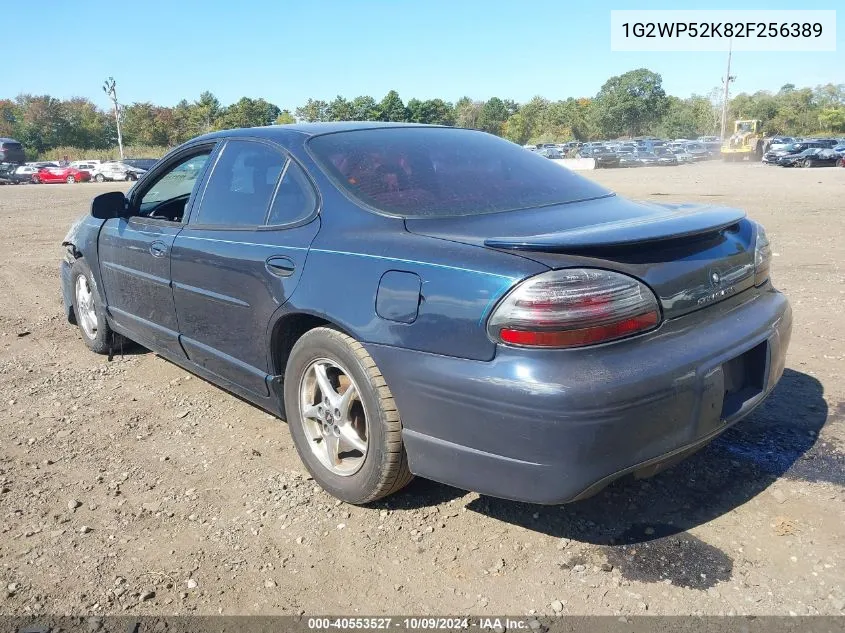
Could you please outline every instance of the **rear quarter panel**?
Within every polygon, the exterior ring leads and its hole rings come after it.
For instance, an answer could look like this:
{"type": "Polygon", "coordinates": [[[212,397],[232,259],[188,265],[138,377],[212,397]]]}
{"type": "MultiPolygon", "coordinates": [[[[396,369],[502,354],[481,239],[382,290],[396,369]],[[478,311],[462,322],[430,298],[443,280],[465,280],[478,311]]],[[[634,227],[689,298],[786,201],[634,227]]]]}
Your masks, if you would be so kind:
{"type": "Polygon", "coordinates": [[[489,361],[495,355],[495,345],[486,335],[486,318],[497,301],[519,280],[548,269],[540,263],[489,249],[416,235],[405,230],[404,220],[362,209],[340,192],[303,150],[290,147],[292,151],[311,174],[322,195],[321,229],[311,246],[302,279],[291,298],[274,316],[268,330],[268,340],[277,320],[295,312],[312,314],[333,322],[362,342],[396,346],[437,354],[489,361]],[[376,312],[376,301],[380,280],[388,270],[417,274],[421,282],[418,315],[411,324],[381,318],[376,312]]]}

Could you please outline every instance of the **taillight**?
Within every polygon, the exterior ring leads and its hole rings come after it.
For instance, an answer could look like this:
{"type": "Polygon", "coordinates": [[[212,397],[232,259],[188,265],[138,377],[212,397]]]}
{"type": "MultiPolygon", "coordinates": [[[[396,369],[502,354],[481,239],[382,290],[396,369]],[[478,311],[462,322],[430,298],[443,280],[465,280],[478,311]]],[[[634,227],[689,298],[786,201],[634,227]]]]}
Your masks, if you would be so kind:
{"type": "Polygon", "coordinates": [[[761,224],[757,224],[757,228],[755,244],[755,269],[755,285],[760,286],[768,280],[770,275],[770,268],[772,253],[770,244],[765,231],[761,224]]]}
{"type": "Polygon", "coordinates": [[[515,346],[567,348],[598,344],[626,337],[654,329],[661,321],[659,305],[653,292],[638,280],[619,273],[597,269],[561,269],[540,274],[518,284],[497,306],[488,320],[488,334],[495,341],[515,346]]]}

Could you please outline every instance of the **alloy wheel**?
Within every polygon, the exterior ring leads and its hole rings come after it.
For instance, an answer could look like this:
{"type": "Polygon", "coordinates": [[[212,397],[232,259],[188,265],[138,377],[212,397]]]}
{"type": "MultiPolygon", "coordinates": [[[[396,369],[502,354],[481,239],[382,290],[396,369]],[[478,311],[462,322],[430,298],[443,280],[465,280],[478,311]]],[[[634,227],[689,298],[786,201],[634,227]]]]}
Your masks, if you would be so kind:
{"type": "Polygon", "coordinates": [[[363,465],[368,449],[367,413],[358,387],[348,371],[335,361],[322,358],[314,361],[307,367],[300,382],[299,393],[300,416],[305,436],[314,455],[323,466],[335,475],[348,476],[355,474],[363,465]]]}
{"type": "Polygon", "coordinates": [[[93,339],[96,337],[98,329],[97,317],[94,305],[94,298],[86,276],[81,274],[76,279],[75,287],[77,318],[81,327],[88,338],[93,339]]]}

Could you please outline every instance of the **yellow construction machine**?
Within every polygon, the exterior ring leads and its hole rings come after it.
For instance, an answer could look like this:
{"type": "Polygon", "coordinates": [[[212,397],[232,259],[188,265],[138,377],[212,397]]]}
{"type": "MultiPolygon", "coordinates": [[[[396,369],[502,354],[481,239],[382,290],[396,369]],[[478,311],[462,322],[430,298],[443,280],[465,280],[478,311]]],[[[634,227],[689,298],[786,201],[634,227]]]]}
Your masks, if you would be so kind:
{"type": "Polygon", "coordinates": [[[761,159],[763,152],[764,142],[761,131],[762,125],[761,120],[736,120],[734,134],[724,141],[720,152],[724,161],[741,161],[747,157],[751,159],[761,159]]]}

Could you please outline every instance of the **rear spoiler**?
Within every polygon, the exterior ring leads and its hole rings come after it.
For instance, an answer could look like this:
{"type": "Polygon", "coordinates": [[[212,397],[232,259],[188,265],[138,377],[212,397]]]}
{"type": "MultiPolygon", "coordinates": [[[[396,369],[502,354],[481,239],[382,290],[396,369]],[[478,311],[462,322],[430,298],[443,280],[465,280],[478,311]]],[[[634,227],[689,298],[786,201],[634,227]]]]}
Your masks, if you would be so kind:
{"type": "Polygon", "coordinates": [[[484,244],[489,247],[513,250],[554,251],[566,251],[672,240],[700,235],[716,233],[736,224],[746,217],[746,213],[739,209],[714,207],[706,208],[690,205],[691,209],[685,209],[685,205],[675,205],[665,211],[641,217],[599,224],[568,230],[515,238],[497,237],[485,239],[484,244]]]}

